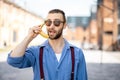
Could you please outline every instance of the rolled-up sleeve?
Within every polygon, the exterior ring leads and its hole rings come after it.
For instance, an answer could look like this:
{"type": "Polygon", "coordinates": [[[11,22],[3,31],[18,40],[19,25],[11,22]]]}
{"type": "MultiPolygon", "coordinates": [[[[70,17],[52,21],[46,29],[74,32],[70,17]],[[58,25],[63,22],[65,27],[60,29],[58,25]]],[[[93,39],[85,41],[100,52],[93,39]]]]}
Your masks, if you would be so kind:
{"type": "Polygon", "coordinates": [[[22,68],[31,67],[34,63],[35,62],[35,58],[33,54],[30,50],[31,49],[27,49],[25,52],[25,55],[24,55],[20,57],[12,57],[10,56],[11,52],[8,54],[8,56],[7,60],[8,64],[9,64],[14,67],[22,68]]]}

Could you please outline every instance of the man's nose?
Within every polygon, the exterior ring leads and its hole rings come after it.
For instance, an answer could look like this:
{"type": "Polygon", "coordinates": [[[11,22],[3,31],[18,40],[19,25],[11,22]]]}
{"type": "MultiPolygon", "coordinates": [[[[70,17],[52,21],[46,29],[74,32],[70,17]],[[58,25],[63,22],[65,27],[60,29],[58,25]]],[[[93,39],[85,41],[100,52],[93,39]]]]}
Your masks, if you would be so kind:
{"type": "Polygon", "coordinates": [[[50,26],[50,28],[54,28],[55,26],[53,22],[52,22],[50,26]]]}

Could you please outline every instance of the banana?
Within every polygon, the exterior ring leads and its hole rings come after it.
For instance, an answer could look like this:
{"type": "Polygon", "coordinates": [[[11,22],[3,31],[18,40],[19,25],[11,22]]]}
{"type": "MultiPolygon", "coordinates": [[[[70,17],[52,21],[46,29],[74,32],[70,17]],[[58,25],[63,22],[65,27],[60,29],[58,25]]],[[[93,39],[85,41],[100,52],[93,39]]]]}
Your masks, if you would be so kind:
{"type": "MultiPolygon", "coordinates": [[[[49,36],[45,33],[42,31],[41,30],[40,35],[43,36],[45,38],[49,38],[49,36]]],[[[41,26],[41,29],[44,25],[43,23],[41,26]]]]}

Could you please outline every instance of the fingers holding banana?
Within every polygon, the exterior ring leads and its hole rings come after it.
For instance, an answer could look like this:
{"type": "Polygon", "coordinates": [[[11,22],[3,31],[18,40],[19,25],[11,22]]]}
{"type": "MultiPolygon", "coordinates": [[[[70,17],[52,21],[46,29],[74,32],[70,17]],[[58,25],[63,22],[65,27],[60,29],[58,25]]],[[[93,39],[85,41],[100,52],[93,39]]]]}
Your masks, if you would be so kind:
{"type": "Polygon", "coordinates": [[[39,34],[42,30],[42,28],[38,26],[34,26],[32,30],[34,34],[39,34]]]}
{"type": "Polygon", "coordinates": [[[50,37],[44,32],[43,32],[42,28],[44,25],[43,23],[42,25],[36,26],[34,26],[32,30],[34,34],[38,35],[39,33],[42,37],[46,38],[50,37]]]}
{"type": "Polygon", "coordinates": [[[45,33],[42,31],[41,30],[40,35],[45,38],[49,38],[49,36],[45,33]]]}
{"type": "MultiPolygon", "coordinates": [[[[43,31],[43,30],[40,31],[40,35],[45,38],[49,38],[49,36],[44,32],[43,31]]],[[[44,24],[43,24],[39,27],[41,27],[42,30],[42,26],[43,28],[44,24]]]]}

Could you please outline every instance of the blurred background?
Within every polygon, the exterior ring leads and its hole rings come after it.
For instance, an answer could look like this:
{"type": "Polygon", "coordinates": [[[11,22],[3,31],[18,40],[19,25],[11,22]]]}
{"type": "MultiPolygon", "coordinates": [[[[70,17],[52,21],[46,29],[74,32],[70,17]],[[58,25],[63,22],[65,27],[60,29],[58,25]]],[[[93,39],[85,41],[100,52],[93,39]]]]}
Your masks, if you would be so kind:
{"type": "MultiPolygon", "coordinates": [[[[55,8],[62,9],[66,14],[67,23],[67,27],[64,31],[64,37],[71,43],[83,49],[85,56],[87,64],[88,76],[89,80],[119,80],[120,78],[120,48],[120,0],[0,0],[0,80],[32,80],[32,73],[31,69],[19,70],[11,67],[6,63],[6,59],[9,51],[13,48],[19,43],[20,43],[27,33],[29,28],[35,25],[37,25],[42,24],[47,15],[48,11],[55,8]],[[10,75],[11,71],[14,76],[10,75]]],[[[40,44],[46,40],[46,39],[41,36],[39,36],[33,40],[30,44],[31,45],[36,45],[40,44]]]]}
{"type": "MultiPolygon", "coordinates": [[[[85,1],[79,0],[74,1],[54,0],[42,0],[44,1],[38,0],[34,0],[36,1],[30,0],[0,0],[0,48],[2,48],[5,46],[13,46],[19,43],[25,36],[29,27],[31,27],[35,25],[38,25],[42,23],[46,16],[48,11],[54,8],[56,8],[61,9],[65,11],[68,25],[67,29],[64,32],[64,36],[67,40],[76,42],[80,45],[77,46],[79,46],[86,49],[100,49],[113,51],[118,50],[120,50],[120,25],[119,27],[120,22],[119,17],[120,19],[119,13],[120,15],[119,5],[120,7],[120,1],[118,0],[83,0],[85,1]]],[[[36,38],[36,41],[33,41],[35,45],[35,43],[42,42],[44,38],[36,38]]]]}

